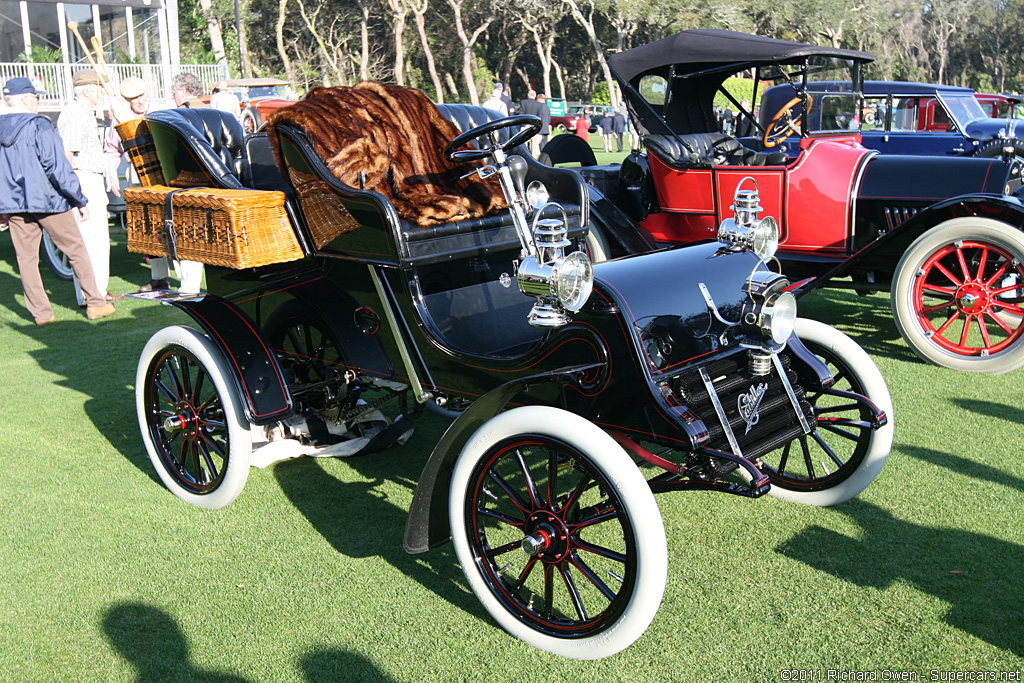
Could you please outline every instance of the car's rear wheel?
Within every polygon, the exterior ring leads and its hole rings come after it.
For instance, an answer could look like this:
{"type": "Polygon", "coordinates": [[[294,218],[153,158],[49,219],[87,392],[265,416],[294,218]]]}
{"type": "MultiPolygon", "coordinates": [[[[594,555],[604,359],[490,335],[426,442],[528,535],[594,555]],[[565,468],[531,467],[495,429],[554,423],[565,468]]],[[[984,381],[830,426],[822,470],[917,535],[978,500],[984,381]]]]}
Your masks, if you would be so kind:
{"type": "Polygon", "coordinates": [[[927,362],[954,369],[993,374],[1005,373],[1024,365],[1024,308],[1021,303],[1024,293],[1024,234],[1011,226],[987,218],[965,217],[949,220],[921,235],[907,250],[897,266],[891,293],[892,307],[898,329],[912,350],[927,362]]]}
{"type": "Polygon", "coordinates": [[[190,328],[175,326],[158,330],[145,346],[140,357],[136,378],[136,400],[138,420],[147,452],[161,480],[174,495],[201,508],[218,509],[227,506],[238,496],[247,481],[251,455],[251,436],[224,357],[208,337],[190,328]]]}
{"type": "Polygon", "coordinates": [[[891,448],[894,430],[891,399],[885,380],[867,353],[851,338],[828,325],[814,320],[797,319],[795,333],[808,349],[826,363],[835,381],[828,389],[808,392],[807,399],[813,407],[816,423],[815,430],[762,457],[762,469],[773,484],[769,495],[789,501],[818,506],[836,505],[858,495],[876,478],[886,461],[891,448]],[[887,424],[876,429],[871,428],[873,408],[850,394],[862,395],[887,415],[887,424]]]}
{"type": "Polygon", "coordinates": [[[594,424],[574,414],[553,407],[531,406],[506,411],[482,425],[463,449],[452,475],[449,507],[453,544],[471,587],[489,613],[505,630],[531,645],[572,659],[605,658],[629,646],[645,631],[660,606],[667,578],[667,545],[661,517],[650,488],[635,465],[614,440],[594,424]]]}
{"type": "Polygon", "coordinates": [[[257,110],[253,107],[247,107],[242,113],[240,119],[244,133],[247,135],[255,132],[262,124],[262,118],[257,110]]]}

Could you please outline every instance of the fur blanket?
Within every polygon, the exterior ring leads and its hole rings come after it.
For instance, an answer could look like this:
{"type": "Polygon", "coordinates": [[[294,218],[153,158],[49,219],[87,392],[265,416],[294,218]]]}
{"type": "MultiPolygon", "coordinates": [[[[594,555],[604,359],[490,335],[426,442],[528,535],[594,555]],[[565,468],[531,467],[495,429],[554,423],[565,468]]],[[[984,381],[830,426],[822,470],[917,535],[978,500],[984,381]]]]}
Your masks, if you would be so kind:
{"type": "Polygon", "coordinates": [[[466,163],[453,164],[443,157],[444,146],[459,133],[458,128],[445,118],[425,94],[418,90],[374,82],[361,82],[352,87],[314,88],[299,102],[275,112],[269,119],[269,137],[279,166],[284,170],[275,128],[279,124],[290,124],[302,129],[333,175],[349,186],[379,192],[390,200],[401,217],[419,225],[428,226],[482,216],[507,207],[496,176],[481,181],[477,176],[461,179],[474,166],[466,163]],[[361,186],[361,172],[366,177],[361,186]]]}

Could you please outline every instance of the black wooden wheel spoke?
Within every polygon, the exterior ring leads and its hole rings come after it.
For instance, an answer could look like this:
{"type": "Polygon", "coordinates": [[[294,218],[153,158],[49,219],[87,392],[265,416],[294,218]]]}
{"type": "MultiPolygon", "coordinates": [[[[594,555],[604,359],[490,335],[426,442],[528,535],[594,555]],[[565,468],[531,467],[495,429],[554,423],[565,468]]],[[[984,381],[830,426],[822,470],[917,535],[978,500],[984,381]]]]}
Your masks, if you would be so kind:
{"type": "Polygon", "coordinates": [[[500,489],[506,494],[515,506],[525,513],[529,512],[530,508],[526,502],[507,484],[501,476],[492,469],[488,473],[488,477],[497,484],[500,489]]]}
{"type": "Polygon", "coordinates": [[[809,478],[815,478],[815,474],[813,461],[807,441],[807,437],[803,436],[800,440],[802,450],[805,464],[809,478]]]}
{"type": "Polygon", "coordinates": [[[210,450],[205,442],[199,441],[195,445],[196,451],[198,451],[206,467],[206,471],[210,473],[210,479],[216,479],[219,473],[216,465],[211,456],[210,450]]]}
{"type": "Polygon", "coordinates": [[[857,428],[862,430],[865,428],[870,429],[870,426],[862,422],[847,422],[823,421],[818,423],[818,429],[822,429],[854,442],[858,442],[862,434],[856,434],[841,428],[843,426],[848,426],[857,428]]]}
{"type": "Polygon", "coordinates": [[[563,565],[558,565],[558,570],[579,618],[582,622],[588,620],[587,613],[578,589],[567,566],[563,565]]]}
{"type": "Polygon", "coordinates": [[[834,451],[823,439],[817,432],[811,433],[815,441],[826,453],[838,467],[842,467],[846,463],[838,457],[834,451]]]}
{"type": "Polygon", "coordinates": [[[497,511],[484,508],[478,508],[477,512],[481,515],[495,520],[507,525],[519,528],[523,527],[524,521],[514,519],[497,511]]]}
{"type": "Polygon", "coordinates": [[[511,594],[517,594],[522,588],[536,566],[538,562],[537,558],[531,556],[515,584],[511,588],[511,594]]]}
{"type": "Polygon", "coordinates": [[[498,547],[487,550],[485,554],[486,557],[493,558],[514,550],[521,548],[521,541],[518,540],[510,542],[498,547]]]}
{"type": "Polygon", "coordinates": [[[584,473],[584,475],[569,496],[569,497],[558,511],[564,516],[568,514],[589,486],[592,480],[588,473],[584,473]]]}
{"type": "MultiPolygon", "coordinates": [[[[197,373],[194,387],[190,394],[198,399],[203,393],[204,384],[207,374],[202,367],[198,367],[197,373]]],[[[216,395],[214,392],[214,398],[216,395]]]]}
{"type": "Polygon", "coordinates": [[[558,493],[557,485],[558,477],[558,471],[559,459],[557,451],[552,448],[549,452],[548,465],[547,505],[549,509],[554,509],[558,493]]]}
{"type": "Polygon", "coordinates": [[[777,470],[781,475],[785,472],[792,444],[792,440],[785,445],[783,450],[777,470]]]}
{"type": "Polygon", "coordinates": [[[581,529],[599,524],[613,519],[617,519],[617,512],[606,500],[600,507],[596,506],[592,508],[593,514],[577,520],[567,525],[572,529],[574,533],[581,529]]]}
{"type": "Polygon", "coordinates": [[[577,568],[585,578],[593,584],[604,596],[610,602],[616,598],[616,593],[610,589],[604,581],[574,552],[571,558],[571,564],[577,568]]]}
{"type": "Polygon", "coordinates": [[[515,456],[518,462],[521,473],[534,509],[542,507],[542,503],[540,500],[536,485],[523,458],[521,449],[515,449],[515,456]]]}
{"type": "Polygon", "coordinates": [[[615,561],[625,565],[628,559],[625,555],[607,548],[586,542],[574,536],[574,543],[577,548],[615,561]]]}
{"type": "Polygon", "coordinates": [[[545,603],[544,618],[550,622],[553,614],[553,607],[554,579],[553,574],[555,570],[553,565],[544,565],[544,597],[545,603]]]}

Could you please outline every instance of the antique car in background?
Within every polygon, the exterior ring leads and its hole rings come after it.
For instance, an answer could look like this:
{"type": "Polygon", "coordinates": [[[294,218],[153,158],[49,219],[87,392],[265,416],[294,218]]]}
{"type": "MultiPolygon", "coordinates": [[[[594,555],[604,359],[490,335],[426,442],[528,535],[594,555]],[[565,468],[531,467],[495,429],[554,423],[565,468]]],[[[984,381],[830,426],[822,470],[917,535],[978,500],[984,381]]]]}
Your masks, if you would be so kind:
{"type": "MultiPolygon", "coordinates": [[[[862,145],[885,154],[948,155],[991,157],[1002,156],[1004,147],[1011,146],[1016,155],[1024,157],[1024,141],[1018,139],[1018,132],[1024,136],[1024,127],[1016,118],[992,118],[992,104],[986,109],[974,91],[969,88],[919,83],[883,81],[865,81],[863,87],[864,98],[861,116],[856,118],[845,112],[834,113],[836,128],[860,126],[862,145]]],[[[759,115],[761,125],[765,126],[796,95],[792,84],[782,84],[770,88],[763,93],[759,115]]],[[[800,139],[791,138],[785,143],[787,152],[795,154],[800,139]]],[[[807,87],[809,91],[824,90],[823,84],[809,83],[807,87]]]]}
{"type": "Polygon", "coordinates": [[[855,119],[862,106],[862,66],[873,58],[864,52],[815,46],[720,30],[693,30],[610,56],[610,62],[647,152],[630,155],[618,170],[602,167],[577,169],[604,197],[595,196],[591,222],[612,256],[631,250],[625,242],[639,224],[660,244],[690,244],[713,237],[722,221],[732,216],[734,190],[747,176],[757,181],[762,209],[780,222],[779,259],[789,277],[813,279],[800,287],[803,292],[819,287],[843,287],[865,292],[889,290],[897,328],[912,350],[928,362],[963,370],[1001,374],[1024,365],[1024,206],[1021,202],[1021,161],[1011,153],[995,158],[883,155],[864,146],[855,119]],[[740,140],[718,132],[712,103],[718,91],[742,109],[721,83],[738,72],[754,73],[754,93],[761,84],[788,87],[790,95],[769,118],[754,121],[758,135],[740,140]],[[803,133],[792,154],[780,145],[788,136],[803,133]]]}
{"type": "MultiPolygon", "coordinates": [[[[288,81],[270,77],[233,78],[226,81],[228,91],[238,97],[240,106],[239,118],[246,134],[251,133],[259,129],[273,112],[294,102],[299,97],[288,81]]],[[[204,101],[209,102],[210,96],[205,94],[204,101]]]]}
{"type": "Polygon", "coordinates": [[[265,130],[242,138],[236,121],[216,110],[180,109],[151,113],[144,119],[159,162],[160,182],[129,192],[129,247],[207,261],[207,293],[189,296],[166,291],[136,294],[180,308],[194,324],[160,329],[142,349],[135,384],[138,420],[146,450],[163,483],[177,496],[197,506],[222,509],[241,493],[252,466],[299,454],[322,456],[372,452],[407,439],[411,419],[425,407],[454,420],[430,455],[415,491],[405,535],[405,549],[418,554],[451,540],[470,586],[499,625],[530,644],[568,657],[594,659],[620,652],[643,633],[661,604],[668,571],[665,532],[654,493],[707,489],[756,499],[764,494],[811,505],[834,505],[860,493],[881,471],[892,442],[891,404],[884,379],[857,343],[825,324],[798,318],[790,280],[772,268],[776,223],[762,214],[753,182],[734,189],[735,216],[691,245],[638,253],[593,265],[581,250],[592,215],[585,184],[572,170],[545,167],[529,157],[521,144],[540,128],[537,117],[498,118],[494,111],[464,105],[408,106],[416,91],[376,83],[315,90],[294,106],[277,112],[265,130]],[[301,125],[314,105],[327,114],[363,105],[374,92],[382,99],[370,117],[341,115],[326,138],[321,125],[301,125]],[[455,220],[433,217],[436,209],[490,203],[495,210],[455,220]],[[436,148],[402,156],[409,145],[434,140],[436,148]],[[223,209],[255,212],[230,226],[223,209]],[[257,243],[267,243],[268,259],[249,259],[257,243]],[[224,241],[244,252],[220,261],[224,241]],[[386,137],[393,157],[373,145],[386,137]]]}

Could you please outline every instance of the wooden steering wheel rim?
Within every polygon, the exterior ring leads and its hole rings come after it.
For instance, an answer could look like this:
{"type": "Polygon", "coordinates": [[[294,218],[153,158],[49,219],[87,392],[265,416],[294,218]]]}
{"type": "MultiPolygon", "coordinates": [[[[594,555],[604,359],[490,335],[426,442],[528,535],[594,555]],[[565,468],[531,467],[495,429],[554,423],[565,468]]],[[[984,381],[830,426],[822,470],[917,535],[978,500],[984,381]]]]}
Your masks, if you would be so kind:
{"type": "Polygon", "coordinates": [[[810,95],[804,95],[795,97],[785,104],[773,118],[765,129],[762,139],[764,146],[770,148],[775,147],[793,134],[792,128],[791,130],[777,139],[771,139],[776,126],[783,116],[798,104],[806,102],[806,107],[809,109],[812,103],[812,99],[810,95]]]}

